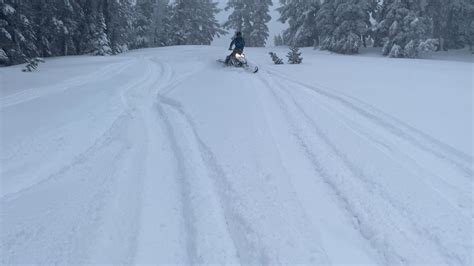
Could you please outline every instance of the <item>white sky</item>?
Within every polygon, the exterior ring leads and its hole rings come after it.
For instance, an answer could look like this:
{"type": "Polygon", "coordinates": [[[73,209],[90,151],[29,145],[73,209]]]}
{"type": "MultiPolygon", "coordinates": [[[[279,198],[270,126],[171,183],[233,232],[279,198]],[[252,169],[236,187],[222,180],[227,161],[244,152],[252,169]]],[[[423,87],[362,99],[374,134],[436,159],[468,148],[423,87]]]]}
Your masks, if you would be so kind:
{"type": "MultiPolygon", "coordinates": [[[[272,18],[268,25],[270,30],[270,34],[267,42],[267,46],[273,46],[274,44],[273,42],[274,36],[282,32],[286,27],[285,25],[277,21],[279,14],[276,9],[280,5],[278,0],[273,0],[273,6],[269,8],[271,10],[270,14],[272,18]]],[[[213,41],[212,45],[217,46],[222,46],[227,47],[230,43],[230,38],[232,33],[230,34],[226,36],[221,36],[221,38],[217,38],[213,41]]],[[[222,23],[226,21],[231,10],[228,12],[222,11],[216,16],[218,20],[222,23]]],[[[224,9],[228,0],[215,0],[218,2],[221,9],[224,9]]]]}

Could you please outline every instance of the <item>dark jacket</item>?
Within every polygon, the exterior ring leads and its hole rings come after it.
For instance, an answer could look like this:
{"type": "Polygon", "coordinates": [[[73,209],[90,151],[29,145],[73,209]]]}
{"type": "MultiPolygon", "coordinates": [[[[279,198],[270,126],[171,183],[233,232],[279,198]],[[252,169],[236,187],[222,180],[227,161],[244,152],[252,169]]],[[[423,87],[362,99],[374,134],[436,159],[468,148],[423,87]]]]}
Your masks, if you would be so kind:
{"type": "Polygon", "coordinates": [[[230,47],[231,50],[234,44],[235,46],[234,50],[235,49],[243,50],[245,46],[245,41],[243,37],[237,37],[231,42],[230,47]]]}

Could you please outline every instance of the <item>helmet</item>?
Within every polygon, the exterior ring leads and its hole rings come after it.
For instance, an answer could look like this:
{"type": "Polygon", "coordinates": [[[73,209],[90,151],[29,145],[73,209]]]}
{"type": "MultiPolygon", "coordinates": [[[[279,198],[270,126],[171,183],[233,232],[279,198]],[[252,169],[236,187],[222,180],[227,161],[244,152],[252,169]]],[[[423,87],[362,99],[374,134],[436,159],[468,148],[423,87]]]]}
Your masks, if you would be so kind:
{"type": "Polygon", "coordinates": [[[237,33],[236,31],[236,36],[239,37],[243,36],[242,35],[242,32],[238,31],[237,33]]]}

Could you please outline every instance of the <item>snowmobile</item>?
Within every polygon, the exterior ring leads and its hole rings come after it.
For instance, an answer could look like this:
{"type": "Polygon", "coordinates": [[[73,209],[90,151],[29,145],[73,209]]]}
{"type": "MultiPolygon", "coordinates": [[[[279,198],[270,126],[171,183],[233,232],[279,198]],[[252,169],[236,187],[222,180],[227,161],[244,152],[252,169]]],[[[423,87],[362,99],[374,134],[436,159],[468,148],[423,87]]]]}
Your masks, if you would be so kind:
{"type": "Polygon", "coordinates": [[[247,71],[254,73],[257,73],[259,69],[258,68],[257,66],[252,65],[248,62],[244,53],[242,52],[237,52],[236,51],[235,56],[231,56],[227,64],[226,65],[225,60],[220,59],[217,61],[227,66],[239,67],[243,68],[247,71]]]}

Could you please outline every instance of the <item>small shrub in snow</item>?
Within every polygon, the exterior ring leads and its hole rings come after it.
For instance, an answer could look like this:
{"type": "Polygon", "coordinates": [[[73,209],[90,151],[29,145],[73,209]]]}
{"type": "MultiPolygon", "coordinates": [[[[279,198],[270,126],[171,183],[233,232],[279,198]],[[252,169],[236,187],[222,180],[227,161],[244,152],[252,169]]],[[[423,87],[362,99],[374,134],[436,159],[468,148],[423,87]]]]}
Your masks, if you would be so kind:
{"type": "Polygon", "coordinates": [[[36,57],[35,58],[27,59],[27,63],[25,67],[22,71],[25,72],[32,72],[32,71],[37,69],[39,64],[39,63],[43,63],[45,62],[42,58],[36,57]]]}
{"type": "Polygon", "coordinates": [[[274,64],[281,65],[279,64],[284,64],[283,60],[282,59],[278,57],[276,53],[271,52],[269,53],[274,63],[274,64]]]}
{"type": "Polygon", "coordinates": [[[301,64],[303,59],[301,56],[301,52],[299,52],[299,48],[295,46],[291,47],[290,46],[290,51],[287,56],[288,58],[288,63],[293,64],[301,64]]]}

